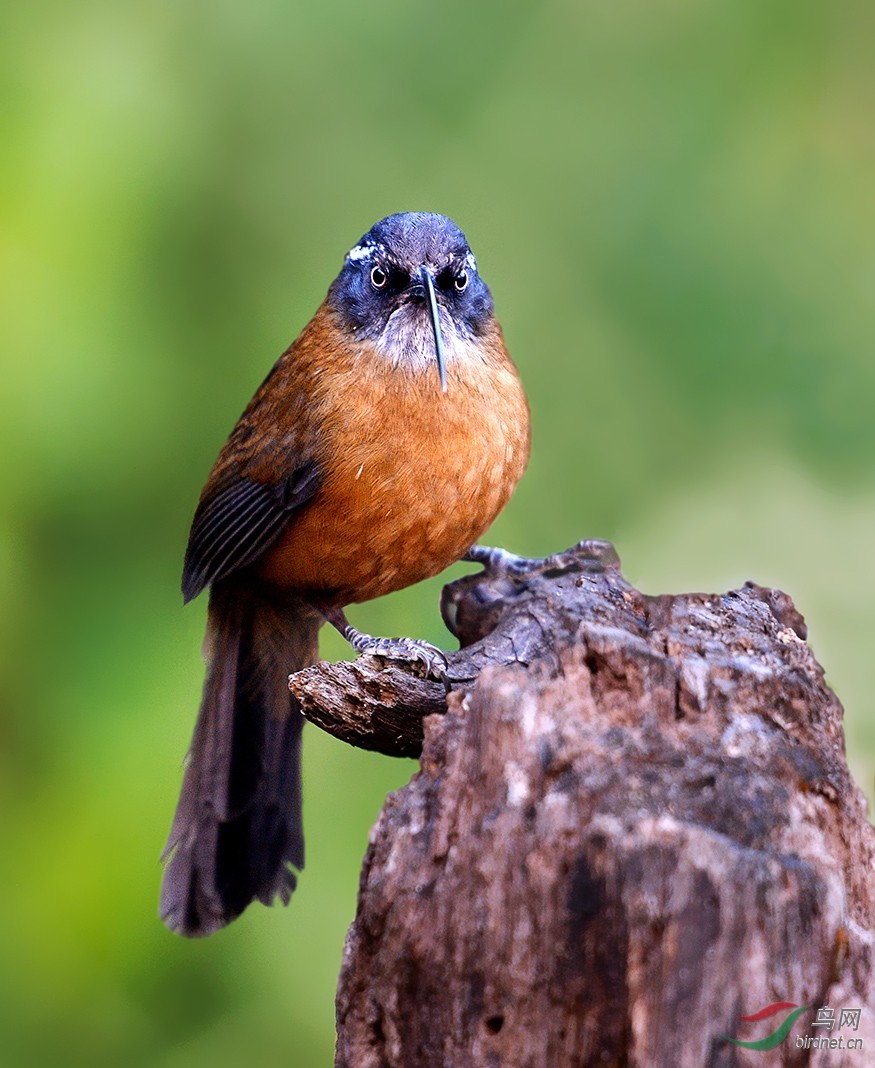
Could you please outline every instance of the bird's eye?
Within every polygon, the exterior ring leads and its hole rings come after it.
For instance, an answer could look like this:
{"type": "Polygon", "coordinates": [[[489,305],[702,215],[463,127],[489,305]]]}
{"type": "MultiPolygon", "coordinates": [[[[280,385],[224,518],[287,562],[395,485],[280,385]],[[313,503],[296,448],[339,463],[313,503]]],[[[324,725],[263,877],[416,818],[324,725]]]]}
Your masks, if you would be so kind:
{"type": "Polygon", "coordinates": [[[454,287],[456,291],[460,293],[464,291],[468,286],[469,278],[467,271],[461,270],[454,276],[454,287]]]}
{"type": "Polygon", "coordinates": [[[386,285],[388,281],[388,273],[378,266],[374,266],[371,271],[370,277],[371,283],[375,289],[383,289],[386,285]]]}

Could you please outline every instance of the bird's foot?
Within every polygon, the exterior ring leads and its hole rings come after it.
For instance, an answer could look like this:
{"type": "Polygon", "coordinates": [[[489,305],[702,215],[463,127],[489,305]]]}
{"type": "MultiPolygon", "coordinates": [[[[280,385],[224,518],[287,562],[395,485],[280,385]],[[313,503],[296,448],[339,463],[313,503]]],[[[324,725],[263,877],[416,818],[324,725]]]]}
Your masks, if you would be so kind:
{"type": "Polygon", "coordinates": [[[466,561],[481,564],[487,572],[512,578],[522,578],[535,572],[542,568],[546,562],[546,558],[529,558],[520,556],[498,547],[475,545],[462,557],[466,561]]]}
{"type": "Polygon", "coordinates": [[[516,580],[532,578],[538,575],[570,571],[602,571],[608,568],[619,568],[619,559],[612,543],[597,539],[587,539],[579,542],[569,550],[541,558],[529,558],[516,555],[503,549],[476,545],[469,549],[463,558],[467,561],[481,564],[488,575],[516,580]]]}
{"type": "Polygon", "coordinates": [[[360,655],[421,665],[424,667],[426,676],[430,676],[445,683],[448,664],[447,656],[437,647],[425,641],[405,637],[385,638],[375,637],[359,631],[349,623],[342,610],[335,608],[321,608],[320,610],[327,621],[334,626],[360,655]]]}
{"type": "Polygon", "coordinates": [[[425,641],[405,637],[379,638],[357,632],[349,642],[357,652],[364,656],[373,656],[381,659],[402,661],[421,664],[425,667],[427,675],[441,681],[445,681],[448,664],[446,656],[439,648],[425,641]]]}

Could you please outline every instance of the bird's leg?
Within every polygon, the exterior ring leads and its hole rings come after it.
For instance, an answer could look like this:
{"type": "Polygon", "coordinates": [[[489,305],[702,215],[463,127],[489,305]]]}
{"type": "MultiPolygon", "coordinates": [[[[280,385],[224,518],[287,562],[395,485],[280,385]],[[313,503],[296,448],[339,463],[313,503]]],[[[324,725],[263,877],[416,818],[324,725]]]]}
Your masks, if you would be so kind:
{"type": "Polygon", "coordinates": [[[349,623],[342,609],[335,607],[327,607],[320,605],[319,610],[325,619],[329,623],[348,641],[355,651],[362,655],[374,656],[385,659],[422,663],[426,667],[427,674],[441,681],[445,681],[448,662],[444,653],[434,645],[424,641],[405,637],[387,638],[374,637],[358,630],[349,623]]]}

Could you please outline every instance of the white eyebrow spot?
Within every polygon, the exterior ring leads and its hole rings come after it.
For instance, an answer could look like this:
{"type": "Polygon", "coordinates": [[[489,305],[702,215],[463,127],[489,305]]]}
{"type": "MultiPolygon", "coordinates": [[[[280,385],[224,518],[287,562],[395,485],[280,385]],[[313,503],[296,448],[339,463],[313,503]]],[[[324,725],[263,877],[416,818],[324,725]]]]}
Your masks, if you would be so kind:
{"type": "Polygon", "coordinates": [[[347,254],[347,259],[351,261],[356,262],[372,258],[377,254],[386,255],[387,251],[386,247],[383,243],[377,242],[370,242],[354,246],[347,254]]]}
{"type": "Polygon", "coordinates": [[[357,245],[348,252],[347,259],[356,262],[370,257],[374,250],[374,245],[357,245]]]}
{"type": "Polygon", "coordinates": [[[469,268],[472,272],[476,272],[477,268],[476,261],[473,253],[469,252],[466,256],[464,262],[469,268]]]}

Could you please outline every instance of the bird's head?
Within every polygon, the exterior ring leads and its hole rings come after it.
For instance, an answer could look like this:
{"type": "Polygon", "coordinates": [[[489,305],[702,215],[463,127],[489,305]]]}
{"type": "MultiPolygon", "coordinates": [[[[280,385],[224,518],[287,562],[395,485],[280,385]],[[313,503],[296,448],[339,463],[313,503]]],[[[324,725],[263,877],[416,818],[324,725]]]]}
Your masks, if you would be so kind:
{"type": "Polygon", "coordinates": [[[448,218],[439,214],[413,212],[393,214],[375,224],[347,254],[343,268],[329,290],[329,303],[359,339],[371,341],[377,350],[396,365],[437,365],[442,389],[446,391],[446,364],[455,359],[482,335],[493,315],[491,292],[478,274],[476,262],[463,232],[448,218]]]}

